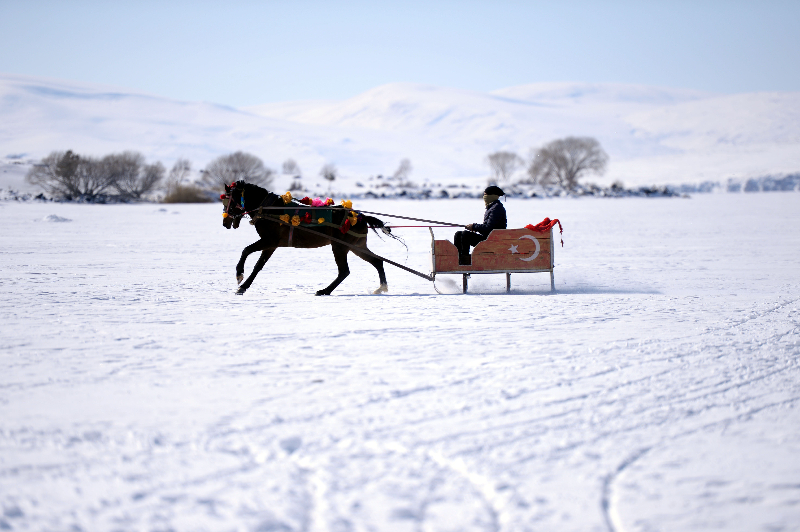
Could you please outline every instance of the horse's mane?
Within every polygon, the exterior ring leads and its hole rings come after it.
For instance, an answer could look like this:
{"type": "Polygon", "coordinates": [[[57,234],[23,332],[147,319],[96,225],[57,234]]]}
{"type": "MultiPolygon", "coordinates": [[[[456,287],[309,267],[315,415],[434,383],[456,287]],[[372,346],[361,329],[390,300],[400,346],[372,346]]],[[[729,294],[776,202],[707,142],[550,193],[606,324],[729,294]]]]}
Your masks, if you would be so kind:
{"type": "Polygon", "coordinates": [[[246,192],[245,196],[248,198],[256,197],[259,204],[263,204],[265,199],[272,199],[280,197],[280,196],[266,189],[255,184],[242,181],[236,182],[236,186],[241,188],[246,192]]]}
{"type": "Polygon", "coordinates": [[[267,189],[261,187],[255,184],[244,181],[236,182],[237,187],[240,187],[244,189],[249,192],[255,192],[263,194],[270,193],[267,189]]]}

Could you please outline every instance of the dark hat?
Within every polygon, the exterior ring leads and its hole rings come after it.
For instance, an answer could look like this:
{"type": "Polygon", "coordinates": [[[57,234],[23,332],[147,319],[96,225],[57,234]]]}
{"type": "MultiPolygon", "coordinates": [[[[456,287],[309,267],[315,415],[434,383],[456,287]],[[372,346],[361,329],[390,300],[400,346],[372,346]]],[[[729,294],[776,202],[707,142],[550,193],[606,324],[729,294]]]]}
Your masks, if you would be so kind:
{"type": "Polygon", "coordinates": [[[505,195],[503,191],[498,186],[494,185],[487,187],[484,191],[484,195],[494,195],[501,196],[505,195]]]}

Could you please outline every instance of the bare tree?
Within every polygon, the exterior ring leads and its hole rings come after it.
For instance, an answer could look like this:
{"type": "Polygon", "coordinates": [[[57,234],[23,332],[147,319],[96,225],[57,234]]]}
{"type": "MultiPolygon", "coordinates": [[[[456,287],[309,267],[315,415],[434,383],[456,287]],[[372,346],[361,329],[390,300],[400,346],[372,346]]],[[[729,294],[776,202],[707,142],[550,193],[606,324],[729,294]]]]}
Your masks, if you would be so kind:
{"type": "Polygon", "coordinates": [[[335,165],[331,163],[327,163],[321,168],[320,173],[323,178],[329,182],[329,191],[339,172],[338,171],[335,165]]]}
{"type": "Polygon", "coordinates": [[[81,157],[80,163],[77,168],[77,173],[79,188],[84,196],[93,197],[105,193],[109,188],[114,186],[114,176],[109,173],[101,160],[93,158],[81,157]]]}
{"type": "Polygon", "coordinates": [[[557,184],[568,190],[574,189],[580,178],[589,173],[603,174],[609,158],[596,139],[589,137],[568,137],[563,139],[554,140],[533,153],[531,162],[528,168],[528,173],[533,183],[545,185],[550,184],[557,184]]]}
{"type": "Polygon", "coordinates": [[[70,150],[66,152],[52,152],[29,170],[25,178],[28,183],[40,187],[52,195],[79,195],[74,189],[76,182],[77,167],[81,158],[70,150]]]}
{"type": "Polygon", "coordinates": [[[159,162],[150,165],[146,164],[144,156],[137,152],[127,151],[119,154],[112,154],[103,158],[100,162],[101,169],[108,174],[112,180],[114,187],[121,196],[137,199],[154,190],[163,178],[165,173],[165,167],[159,162]]]}
{"type": "Polygon", "coordinates": [[[188,182],[191,174],[191,162],[186,159],[177,159],[170,171],[166,180],[166,194],[162,201],[165,203],[203,203],[212,201],[209,195],[197,186],[188,182]]]}
{"type": "Polygon", "coordinates": [[[79,156],[70,150],[66,152],[53,152],[31,168],[26,176],[26,181],[31,184],[39,186],[52,195],[70,198],[82,196],[93,197],[103,193],[113,185],[113,177],[105,171],[101,162],[95,159],[79,156]]]}
{"type": "Polygon", "coordinates": [[[400,162],[398,167],[394,173],[393,178],[401,181],[405,181],[409,176],[413,168],[412,169],[411,161],[407,158],[403,158],[400,162]]]}
{"type": "Polygon", "coordinates": [[[282,167],[282,173],[285,175],[301,176],[302,174],[300,169],[298,165],[295,160],[290,158],[283,162],[282,167]]]}
{"type": "Polygon", "coordinates": [[[407,158],[403,158],[400,162],[398,167],[395,171],[391,178],[392,179],[397,181],[397,186],[404,188],[415,188],[416,184],[409,180],[410,173],[412,172],[412,168],[411,161],[407,158]]]}
{"type": "Polygon", "coordinates": [[[207,165],[203,172],[200,182],[206,188],[212,190],[224,190],[224,186],[236,181],[242,180],[252,184],[269,187],[273,179],[274,170],[264,166],[263,162],[256,156],[239,151],[231,154],[219,157],[207,165]]]}
{"type": "Polygon", "coordinates": [[[506,151],[498,151],[487,156],[487,160],[489,164],[492,174],[492,179],[497,182],[509,180],[515,171],[520,167],[524,165],[524,160],[515,153],[506,151]]]}
{"type": "Polygon", "coordinates": [[[99,161],[104,168],[102,169],[110,175],[113,181],[113,185],[121,195],[133,195],[132,191],[137,188],[136,184],[141,170],[145,163],[145,159],[142,154],[130,151],[108,155],[99,161]]]}
{"type": "Polygon", "coordinates": [[[165,187],[167,196],[174,194],[184,183],[188,181],[188,178],[191,173],[191,163],[189,160],[180,158],[175,162],[166,179],[165,187]]]}
{"type": "Polygon", "coordinates": [[[135,198],[139,198],[144,195],[155,190],[163,179],[166,171],[164,165],[160,162],[154,162],[156,163],[145,165],[143,168],[137,185],[138,187],[134,193],[135,198]]]}

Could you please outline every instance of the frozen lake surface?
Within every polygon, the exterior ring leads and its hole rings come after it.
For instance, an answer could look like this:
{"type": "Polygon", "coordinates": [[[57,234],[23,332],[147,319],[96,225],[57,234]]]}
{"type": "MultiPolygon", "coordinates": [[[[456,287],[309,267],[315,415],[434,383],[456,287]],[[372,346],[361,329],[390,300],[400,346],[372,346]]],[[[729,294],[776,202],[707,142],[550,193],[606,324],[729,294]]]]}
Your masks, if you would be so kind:
{"type": "MultiPolygon", "coordinates": [[[[246,222],[236,231],[222,228],[219,205],[140,205],[0,204],[0,507],[0,530],[511,531],[800,530],[800,194],[725,194],[669,199],[508,201],[510,227],[558,217],[564,223],[564,247],[555,249],[557,294],[550,294],[548,274],[512,274],[512,292],[506,295],[504,276],[472,276],[469,294],[437,295],[431,283],[388,265],[389,295],[371,296],[379,280],[373,268],[350,254],[351,276],[329,297],[313,297],[337,275],[330,250],[278,250],[244,297],[235,296],[235,261],[257,234],[246,222]]],[[[481,220],[481,200],[397,202],[363,200],[355,208],[462,223],[481,220]]],[[[408,251],[395,241],[369,236],[372,250],[418,270],[430,272],[428,229],[404,229],[408,251]]]]}

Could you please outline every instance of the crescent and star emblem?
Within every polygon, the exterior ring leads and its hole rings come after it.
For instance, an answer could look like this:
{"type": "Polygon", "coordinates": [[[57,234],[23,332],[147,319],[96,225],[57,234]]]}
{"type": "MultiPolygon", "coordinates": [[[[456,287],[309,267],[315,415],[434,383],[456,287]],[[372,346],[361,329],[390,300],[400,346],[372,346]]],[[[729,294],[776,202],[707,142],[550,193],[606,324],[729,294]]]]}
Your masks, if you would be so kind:
{"type": "MultiPolygon", "coordinates": [[[[518,238],[521,239],[529,239],[533,241],[535,245],[535,250],[530,256],[526,257],[521,257],[518,259],[526,262],[534,260],[538,256],[540,252],[540,244],[538,240],[531,235],[524,235],[518,238]]],[[[519,246],[513,244],[511,247],[512,254],[517,252],[516,248],[519,246]]]]}

